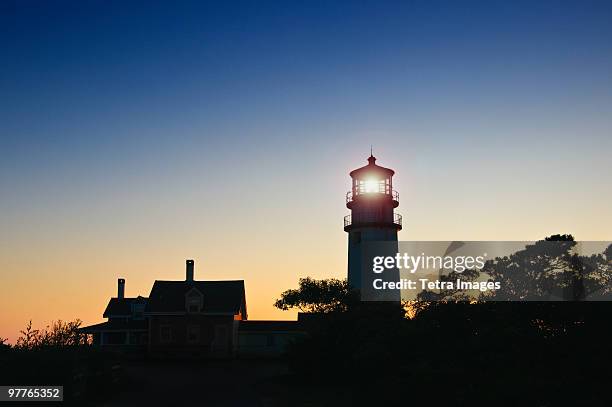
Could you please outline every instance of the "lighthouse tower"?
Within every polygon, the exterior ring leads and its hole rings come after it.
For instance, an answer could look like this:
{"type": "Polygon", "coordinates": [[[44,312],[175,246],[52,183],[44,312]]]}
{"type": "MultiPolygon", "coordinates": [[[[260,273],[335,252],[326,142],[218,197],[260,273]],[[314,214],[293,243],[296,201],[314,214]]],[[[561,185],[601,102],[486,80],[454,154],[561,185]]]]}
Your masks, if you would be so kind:
{"type": "MultiPolygon", "coordinates": [[[[346,206],[352,213],[344,217],[344,229],[348,234],[348,283],[352,288],[362,290],[363,283],[362,274],[367,270],[372,270],[371,266],[362,264],[364,260],[363,252],[365,243],[386,242],[384,246],[389,255],[393,256],[397,253],[398,231],[402,229],[402,216],[394,212],[394,209],[399,206],[399,194],[393,190],[392,178],[394,174],[394,170],[377,165],[375,156],[370,155],[367,165],[354,170],[349,174],[352,179],[352,188],[346,195],[346,206]]],[[[387,273],[384,280],[399,280],[399,272],[395,270],[387,273]]],[[[366,280],[370,280],[373,276],[370,272],[366,280]]]]}

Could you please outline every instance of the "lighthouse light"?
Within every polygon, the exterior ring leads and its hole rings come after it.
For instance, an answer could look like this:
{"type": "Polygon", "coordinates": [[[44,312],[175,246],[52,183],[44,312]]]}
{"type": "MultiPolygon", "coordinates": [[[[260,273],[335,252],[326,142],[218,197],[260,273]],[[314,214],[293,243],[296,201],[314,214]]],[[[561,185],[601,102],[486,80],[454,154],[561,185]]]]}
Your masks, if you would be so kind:
{"type": "Polygon", "coordinates": [[[365,183],[365,193],[377,193],[381,192],[380,189],[380,181],[376,180],[366,180],[365,183]]]}

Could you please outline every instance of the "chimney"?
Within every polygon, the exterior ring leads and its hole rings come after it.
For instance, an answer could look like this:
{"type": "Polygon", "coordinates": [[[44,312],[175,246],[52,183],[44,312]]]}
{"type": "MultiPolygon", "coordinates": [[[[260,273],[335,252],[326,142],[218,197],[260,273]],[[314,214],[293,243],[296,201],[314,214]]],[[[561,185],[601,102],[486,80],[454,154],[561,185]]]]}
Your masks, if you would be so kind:
{"type": "Polygon", "coordinates": [[[194,279],[194,260],[186,260],[186,281],[193,281],[194,279]]]}
{"type": "Polygon", "coordinates": [[[120,299],[122,299],[124,298],[125,290],[125,279],[121,278],[119,278],[118,281],[118,293],[117,297],[120,299]]]}

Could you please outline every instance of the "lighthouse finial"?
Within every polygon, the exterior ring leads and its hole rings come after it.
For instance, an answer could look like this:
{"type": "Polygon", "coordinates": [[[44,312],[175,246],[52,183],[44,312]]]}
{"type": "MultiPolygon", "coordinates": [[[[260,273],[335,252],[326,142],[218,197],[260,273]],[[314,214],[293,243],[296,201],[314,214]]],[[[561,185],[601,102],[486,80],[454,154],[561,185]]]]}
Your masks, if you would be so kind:
{"type": "Polygon", "coordinates": [[[371,153],[367,160],[369,164],[370,165],[374,165],[376,160],[376,159],[373,155],[373,147],[371,144],[371,153]]]}

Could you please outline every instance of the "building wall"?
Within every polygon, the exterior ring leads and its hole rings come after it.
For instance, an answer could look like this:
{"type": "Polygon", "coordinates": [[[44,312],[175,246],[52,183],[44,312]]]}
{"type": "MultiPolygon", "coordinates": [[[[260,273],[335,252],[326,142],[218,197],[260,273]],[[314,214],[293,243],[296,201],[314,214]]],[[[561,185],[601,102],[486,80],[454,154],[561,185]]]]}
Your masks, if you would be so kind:
{"type": "Polygon", "coordinates": [[[238,332],[238,355],[244,357],[280,357],[286,350],[290,343],[303,335],[303,333],[295,332],[265,331],[260,332],[238,332]]]}
{"type": "MultiPolygon", "coordinates": [[[[387,242],[383,251],[377,252],[377,255],[390,256],[395,256],[398,251],[398,238],[397,229],[390,227],[363,227],[361,228],[355,228],[349,232],[348,245],[348,280],[351,287],[355,289],[359,289],[363,291],[370,289],[373,276],[371,269],[371,263],[363,264],[364,258],[364,245],[374,242],[387,242]],[[363,275],[364,271],[367,274],[363,275]]],[[[385,277],[387,281],[399,281],[399,272],[396,268],[395,270],[386,272],[385,277]]]]}
{"type": "MultiPolygon", "coordinates": [[[[390,242],[387,246],[389,252],[388,255],[394,256],[397,252],[398,230],[394,225],[394,203],[387,194],[380,197],[355,200],[351,206],[351,213],[352,227],[349,232],[348,241],[348,283],[352,288],[364,291],[370,289],[371,274],[369,264],[362,264],[364,255],[363,250],[363,245],[373,242],[390,242]],[[368,274],[363,275],[364,271],[368,274]]],[[[387,281],[397,281],[399,277],[399,272],[388,273],[387,281]]],[[[399,295],[392,295],[390,299],[399,301],[399,295]]]]}
{"type": "Polygon", "coordinates": [[[185,315],[170,315],[164,316],[156,315],[150,316],[149,333],[149,348],[150,352],[173,353],[186,353],[196,356],[215,356],[224,357],[233,355],[235,345],[234,334],[235,327],[233,315],[224,316],[195,314],[187,314],[185,315]]]}

